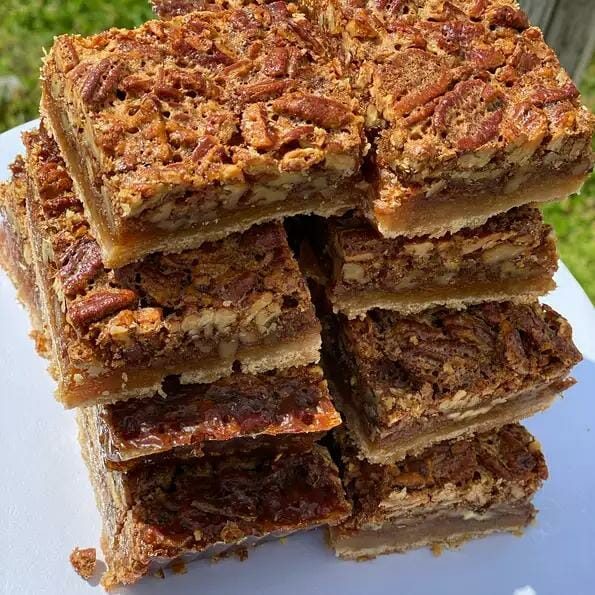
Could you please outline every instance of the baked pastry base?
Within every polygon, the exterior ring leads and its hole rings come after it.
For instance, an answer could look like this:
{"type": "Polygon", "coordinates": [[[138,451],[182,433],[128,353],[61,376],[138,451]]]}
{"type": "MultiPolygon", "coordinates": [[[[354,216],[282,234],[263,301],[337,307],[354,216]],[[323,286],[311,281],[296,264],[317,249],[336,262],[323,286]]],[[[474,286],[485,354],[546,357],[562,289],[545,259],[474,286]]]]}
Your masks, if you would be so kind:
{"type": "Polygon", "coordinates": [[[490,301],[511,301],[519,303],[528,302],[555,289],[555,283],[549,275],[541,278],[503,280],[496,290],[494,282],[473,282],[468,284],[462,283],[452,286],[432,286],[429,278],[427,286],[413,290],[394,292],[378,290],[363,290],[352,296],[331,296],[334,313],[341,312],[351,319],[364,316],[369,310],[376,308],[396,311],[405,315],[417,313],[431,307],[442,306],[454,309],[463,309],[470,305],[490,301]]]}
{"type": "Polygon", "coordinates": [[[480,514],[469,511],[454,510],[451,517],[448,512],[432,517],[416,517],[396,519],[376,529],[364,529],[356,531],[343,530],[340,526],[329,528],[329,542],[338,557],[348,560],[367,560],[384,554],[399,553],[424,547],[438,548],[443,547],[453,548],[458,547],[468,541],[499,532],[509,532],[519,536],[534,519],[537,511],[530,502],[521,502],[491,507],[487,512],[480,514]]]}
{"type": "Polygon", "coordinates": [[[522,205],[545,203],[566,198],[572,194],[579,192],[586,178],[585,167],[578,174],[544,171],[516,189],[508,192],[497,184],[494,193],[460,191],[438,199],[437,196],[393,197],[395,185],[399,187],[395,176],[390,175],[385,185],[381,182],[375,197],[372,192],[364,213],[383,236],[390,238],[401,236],[408,237],[426,235],[433,237],[440,237],[449,232],[453,233],[465,228],[474,228],[484,224],[490,217],[522,205]]]}
{"type": "Polygon", "coordinates": [[[109,471],[105,468],[98,438],[86,424],[79,410],[78,419],[82,451],[89,470],[103,522],[102,544],[108,569],[101,582],[107,589],[136,582],[145,575],[163,566],[200,557],[209,557],[239,546],[251,545],[260,540],[273,538],[325,524],[333,525],[346,518],[350,510],[338,476],[338,472],[325,448],[317,446],[310,452],[283,455],[274,459],[255,460],[248,456],[232,459],[219,458],[220,463],[200,459],[169,465],[153,466],[124,473],[109,471]]]}

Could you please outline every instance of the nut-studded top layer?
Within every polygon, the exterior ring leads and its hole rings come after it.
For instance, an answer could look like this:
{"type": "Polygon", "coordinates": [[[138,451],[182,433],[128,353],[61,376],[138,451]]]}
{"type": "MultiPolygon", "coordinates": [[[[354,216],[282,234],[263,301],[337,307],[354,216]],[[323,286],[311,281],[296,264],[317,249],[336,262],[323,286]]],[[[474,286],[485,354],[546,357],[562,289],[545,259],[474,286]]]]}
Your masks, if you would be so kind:
{"type": "Polygon", "coordinates": [[[163,387],[166,396],[160,395],[143,399],[134,399],[100,407],[99,413],[103,429],[100,434],[109,466],[123,466],[128,460],[128,465],[138,458],[187,447],[191,447],[193,455],[199,456],[205,444],[211,441],[227,441],[243,437],[251,438],[256,448],[259,443],[257,436],[277,436],[325,432],[340,424],[340,417],[333,407],[321,369],[317,366],[306,366],[256,375],[236,374],[209,384],[183,385],[170,378],[163,387]]]}
{"type": "Polygon", "coordinates": [[[0,218],[6,219],[8,223],[15,231],[19,238],[27,239],[28,235],[26,227],[26,201],[27,187],[25,165],[23,158],[19,155],[10,166],[11,176],[10,182],[0,182],[0,218]]]}
{"type": "Polygon", "coordinates": [[[448,399],[452,407],[460,399],[482,399],[508,398],[510,394],[564,377],[582,357],[572,342],[571,329],[566,320],[548,307],[537,304],[515,304],[508,302],[494,302],[469,307],[461,311],[437,308],[412,316],[402,316],[394,312],[373,310],[362,320],[341,320],[340,351],[364,395],[373,395],[372,404],[365,410],[376,426],[387,427],[407,417],[421,415],[433,410],[439,411],[448,399]]]}
{"type": "Polygon", "coordinates": [[[527,18],[515,2],[508,0],[456,0],[450,3],[439,0],[333,0],[329,2],[303,1],[328,32],[341,36],[344,62],[350,66],[355,89],[362,95],[368,126],[382,128],[377,147],[377,161],[382,166],[395,169],[404,183],[428,183],[442,171],[449,175],[456,170],[478,170],[490,165],[500,168],[520,167],[536,161],[547,167],[558,167],[567,162],[582,163],[584,172],[590,165],[590,140],[594,125],[593,118],[580,103],[578,90],[560,64],[555,54],[545,43],[539,30],[530,26],[527,18]]]}
{"type": "Polygon", "coordinates": [[[347,528],[355,528],[384,518],[383,504],[396,512],[401,506],[403,515],[413,508],[422,509],[427,506],[444,504],[481,509],[496,502],[530,497],[548,476],[546,464],[538,442],[521,425],[508,425],[494,432],[480,434],[460,440],[444,442],[429,448],[417,456],[409,456],[399,463],[388,465],[376,465],[359,459],[357,449],[345,431],[341,430],[336,433],[341,452],[343,481],[348,495],[354,504],[354,515],[343,526],[347,528]]]}
{"type": "Polygon", "coordinates": [[[93,180],[111,200],[116,217],[133,217],[159,203],[164,194],[181,185],[188,192],[200,192],[213,185],[227,187],[236,200],[252,181],[280,178],[291,188],[293,176],[322,169],[337,180],[357,171],[363,147],[361,118],[355,114],[356,105],[329,41],[302,15],[290,11],[283,1],[266,6],[252,6],[241,9],[196,12],[166,21],[151,21],[136,30],[111,30],[89,38],[59,36],[46,62],[44,73],[56,94],[63,97],[72,127],[81,126],[79,140],[93,157],[93,180]]]}
{"type": "Polygon", "coordinates": [[[236,339],[229,345],[222,341],[230,333],[245,346],[269,339],[273,341],[318,328],[307,289],[289,249],[283,227],[279,224],[269,224],[175,255],[154,254],[143,261],[116,270],[105,268],[98,249],[55,143],[42,128],[39,132],[26,133],[25,139],[31,184],[35,191],[31,211],[34,230],[43,246],[44,261],[40,267],[66,316],[62,336],[58,337],[71,362],[80,365],[98,360],[103,364],[117,368],[132,364],[138,366],[171,358],[180,361],[194,353],[218,353],[222,357],[230,357],[238,346],[236,339]]]}

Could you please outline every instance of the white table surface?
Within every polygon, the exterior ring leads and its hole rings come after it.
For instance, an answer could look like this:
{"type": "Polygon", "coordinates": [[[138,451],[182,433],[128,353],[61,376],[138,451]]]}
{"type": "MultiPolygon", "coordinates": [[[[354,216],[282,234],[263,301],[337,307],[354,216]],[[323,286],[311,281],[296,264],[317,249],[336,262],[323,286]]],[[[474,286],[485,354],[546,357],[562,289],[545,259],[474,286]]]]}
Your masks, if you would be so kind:
{"type": "MultiPolygon", "coordinates": [[[[129,594],[210,595],[335,594],[347,595],[486,594],[595,595],[595,475],[595,310],[573,277],[562,264],[556,278],[559,288],[546,299],[572,322],[577,344],[586,358],[573,373],[579,383],[551,408],[526,423],[542,442],[551,476],[535,499],[540,512],[537,523],[520,538],[503,534],[467,544],[461,549],[435,557],[427,550],[383,557],[365,563],[338,561],[325,546],[320,530],[295,536],[282,543],[269,543],[252,550],[248,561],[226,560],[215,564],[204,561],[189,565],[187,574],[171,576],[166,581],[150,578],[118,592],[129,594]]],[[[36,355],[28,334],[29,326],[25,311],[16,303],[15,293],[5,274],[0,272],[0,451],[3,461],[0,467],[0,595],[79,595],[102,592],[101,587],[84,582],[73,571],[67,559],[73,547],[98,547],[100,524],[86,470],[79,455],[74,418],[52,398],[53,383],[45,369],[47,363],[36,355]]],[[[0,135],[0,180],[9,177],[6,167],[20,149],[20,128],[0,135]]]]}

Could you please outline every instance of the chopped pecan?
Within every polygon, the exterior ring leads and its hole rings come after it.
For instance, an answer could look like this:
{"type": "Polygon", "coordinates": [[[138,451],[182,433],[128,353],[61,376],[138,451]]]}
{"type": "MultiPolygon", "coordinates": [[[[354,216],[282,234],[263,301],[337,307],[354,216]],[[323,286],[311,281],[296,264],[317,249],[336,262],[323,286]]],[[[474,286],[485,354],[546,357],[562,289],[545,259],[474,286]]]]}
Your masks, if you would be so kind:
{"type": "Polygon", "coordinates": [[[98,244],[94,239],[87,237],[83,237],[69,247],[60,259],[60,267],[58,275],[63,287],[65,296],[72,297],[79,293],[84,291],[88,286],[104,268],[100,250],[98,244]]]}
{"type": "Polygon", "coordinates": [[[291,18],[286,21],[290,29],[308,45],[318,54],[321,55],[325,53],[325,48],[316,35],[311,22],[305,19],[299,19],[291,18]]]}
{"type": "Polygon", "coordinates": [[[281,97],[273,102],[273,108],[276,113],[292,116],[305,120],[309,120],[324,128],[331,129],[338,128],[350,122],[352,118],[352,114],[348,107],[338,101],[324,97],[298,92],[281,97]]]}
{"type": "Polygon", "coordinates": [[[241,98],[246,102],[253,102],[262,101],[277,97],[286,91],[291,84],[291,80],[272,80],[243,86],[240,91],[241,98]]]}
{"type": "Polygon", "coordinates": [[[134,291],[126,289],[102,289],[91,293],[68,305],[68,314],[71,321],[74,326],[80,329],[84,329],[92,323],[135,305],[137,301],[137,295],[134,291]]]}
{"type": "Polygon", "coordinates": [[[246,32],[250,34],[259,30],[259,24],[258,22],[252,13],[244,9],[238,9],[233,11],[230,17],[230,24],[232,29],[246,33],[246,32]]]}
{"type": "Polygon", "coordinates": [[[204,76],[199,72],[194,71],[192,72],[173,67],[159,69],[153,88],[155,95],[161,99],[166,100],[181,101],[185,92],[195,93],[201,95],[208,95],[208,84],[204,76]]]}
{"type": "Polygon", "coordinates": [[[281,171],[304,171],[319,163],[324,160],[325,156],[324,152],[317,148],[313,148],[300,148],[291,150],[285,153],[279,166],[281,171]]]}
{"type": "Polygon", "coordinates": [[[279,46],[271,49],[265,58],[262,69],[265,74],[270,77],[281,77],[286,75],[287,73],[289,62],[289,52],[287,48],[283,46],[279,46]]]}
{"type": "Polygon", "coordinates": [[[224,283],[217,291],[218,295],[224,300],[228,300],[236,304],[242,300],[248,293],[255,289],[258,281],[258,277],[256,273],[252,271],[247,271],[231,278],[228,283],[224,283]]]}
{"type": "Polygon", "coordinates": [[[240,242],[243,247],[256,247],[264,252],[267,252],[285,246],[287,240],[285,232],[282,225],[276,224],[268,224],[270,225],[255,226],[243,233],[241,237],[240,242]]]}
{"type": "Polygon", "coordinates": [[[54,45],[54,53],[57,67],[64,73],[68,73],[79,63],[80,59],[77,51],[72,40],[69,36],[62,36],[57,39],[54,45]]]}
{"type": "Polygon", "coordinates": [[[98,107],[114,96],[118,86],[126,74],[126,69],[122,62],[109,58],[105,58],[92,65],[87,73],[82,85],[81,94],[83,101],[93,107],[98,107]]]}
{"type": "Polygon", "coordinates": [[[310,125],[301,125],[293,128],[286,132],[277,143],[277,148],[280,148],[286,145],[302,141],[310,141],[313,137],[315,130],[314,126],[310,125]]]}
{"type": "Polygon", "coordinates": [[[503,110],[499,107],[500,97],[489,85],[479,80],[466,80],[458,83],[453,90],[445,94],[438,103],[433,114],[432,122],[436,131],[443,134],[448,139],[460,150],[467,151],[474,150],[498,136],[500,123],[503,116],[503,110]]]}
{"type": "Polygon", "coordinates": [[[40,197],[44,205],[53,200],[61,198],[64,194],[72,190],[72,180],[62,165],[48,161],[39,170],[37,177],[37,181],[39,188],[40,197]]]}
{"type": "Polygon", "coordinates": [[[579,95],[578,87],[571,81],[569,81],[559,88],[551,88],[541,87],[534,90],[528,98],[528,101],[534,105],[541,107],[549,103],[559,102],[557,101],[576,99],[579,95]]]}
{"type": "Polygon", "coordinates": [[[475,47],[471,47],[465,54],[466,59],[476,68],[490,70],[497,68],[503,64],[505,59],[504,54],[499,50],[495,48],[487,46],[477,46],[475,47]]]}
{"type": "Polygon", "coordinates": [[[200,138],[199,138],[195,148],[191,156],[192,160],[199,163],[206,158],[209,154],[214,157],[218,157],[220,161],[224,155],[224,150],[219,143],[218,139],[212,135],[206,135],[200,138]]]}
{"type": "Polygon", "coordinates": [[[493,25],[497,25],[511,28],[521,30],[528,28],[530,24],[527,16],[523,10],[515,8],[511,6],[503,6],[494,9],[488,13],[488,22],[493,25]]]}
{"type": "Polygon", "coordinates": [[[529,371],[529,362],[518,330],[511,325],[508,320],[501,320],[499,338],[502,343],[504,351],[504,357],[513,370],[520,374],[527,374],[529,371]]]}
{"type": "Polygon", "coordinates": [[[346,31],[353,37],[365,39],[372,39],[378,37],[378,29],[382,26],[373,15],[372,13],[362,9],[358,9],[351,20],[346,24],[346,31]]]}
{"type": "Polygon", "coordinates": [[[243,136],[247,143],[258,149],[270,149],[276,144],[276,135],[269,125],[265,110],[261,105],[255,104],[251,104],[243,111],[241,127],[243,136]]]}

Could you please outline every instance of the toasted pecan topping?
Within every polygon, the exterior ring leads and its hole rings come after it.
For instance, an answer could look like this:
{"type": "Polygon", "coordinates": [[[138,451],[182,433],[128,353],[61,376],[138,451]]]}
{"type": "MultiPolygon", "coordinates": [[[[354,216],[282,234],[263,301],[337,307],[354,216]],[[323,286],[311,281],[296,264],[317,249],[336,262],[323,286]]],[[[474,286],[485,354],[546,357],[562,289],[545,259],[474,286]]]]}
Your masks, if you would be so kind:
{"type": "Polygon", "coordinates": [[[82,329],[88,327],[91,323],[99,321],[121,310],[132,307],[137,303],[138,297],[136,293],[127,289],[101,289],[90,293],[69,304],[68,309],[68,314],[71,321],[77,328],[82,329]]]}
{"type": "Polygon", "coordinates": [[[273,108],[276,113],[284,114],[296,117],[305,120],[309,120],[322,127],[328,129],[338,128],[348,123],[352,117],[351,111],[343,104],[328,98],[297,92],[296,93],[288,94],[273,102],[273,108]]]}
{"type": "Polygon", "coordinates": [[[100,250],[96,241],[88,237],[84,237],[70,246],[61,257],[58,275],[62,283],[65,295],[72,297],[81,292],[87,289],[88,285],[96,276],[100,272],[104,269],[100,250]]]}
{"type": "Polygon", "coordinates": [[[283,46],[273,48],[265,59],[263,65],[263,71],[267,76],[274,77],[283,77],[288,73],[289,61],[289,49],[283,46]]]}
{"type": "Polygon", "coordinates": [[[276,144],[276,135],[269,125],[266,112],[261,105],[250,105],[244,111],[242,118],[242,133],[247,143],[258,149],[271,149],[276,144]]]}
{"type": "Polygon", "coordinates": [[[91,106],[97,107],[103,104],[114,96],[119,84],[126,74],[126,68],[121,61],[105,58],[90,66],[82,82],[81,95],[83,100],[91,106]]]}

